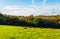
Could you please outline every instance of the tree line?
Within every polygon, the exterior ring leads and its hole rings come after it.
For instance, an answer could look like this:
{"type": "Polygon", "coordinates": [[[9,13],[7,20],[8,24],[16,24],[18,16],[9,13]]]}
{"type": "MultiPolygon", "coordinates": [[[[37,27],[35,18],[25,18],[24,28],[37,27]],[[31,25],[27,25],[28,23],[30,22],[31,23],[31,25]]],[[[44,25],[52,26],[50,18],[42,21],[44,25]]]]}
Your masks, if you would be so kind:
{"type": "Polygon", "coordinates": [[[0,24],[3,25],[12,25],[16,26],[14,25],[18,26],[22,26],[35,27],[42,27],[49,28],[47,27],[54,28],[60,28],[60,16],[56,15],[58,16],[32,16],[34,15],[26,16],[16,16],[6,15],[0,14],[0,24]],[[55,17],[54,19],[52,18],[55,17]],[[47,17],[47,18],[46,19],[46,17],[47,17]],[[50,20],[50,18],[51,18],[51,19],[50,20]]]}

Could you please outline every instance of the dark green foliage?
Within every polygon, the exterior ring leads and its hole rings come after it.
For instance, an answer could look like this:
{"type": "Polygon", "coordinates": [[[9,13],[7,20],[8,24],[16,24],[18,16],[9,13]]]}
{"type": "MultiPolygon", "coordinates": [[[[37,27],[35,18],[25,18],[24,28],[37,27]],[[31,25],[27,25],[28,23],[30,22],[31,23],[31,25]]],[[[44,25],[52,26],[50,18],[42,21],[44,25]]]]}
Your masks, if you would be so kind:
{"type": "Polygon", "coordinates": [[[1,14],[0,15],[0,24],[7,25],[15,25],[20,26],[21,25],[22,26],[27,24],[24,20],[20,20],[16,17],[13,17],[13,18],[9,16],[7,17],[1,14]]]}
{"type": "Polygon", "coordinates": [[[42,27],[49,28],[47,27],[54,28],[60,28],[60,16],[35,16],[31,15],[26,17],[22,16],[16,16],[6,15],[0,14],[0,24],[5,25],[15,25],[19,26],[23,26],[27,27],[25,26],[32,27],[42,27]]]}
{"type": "Polygon", "coordinates": [[[39,18],[35,18],[33,21],[33,23],[34,23],[36,27],[43,27],[44,25],[44,24],[43,20],[39,18]]]}

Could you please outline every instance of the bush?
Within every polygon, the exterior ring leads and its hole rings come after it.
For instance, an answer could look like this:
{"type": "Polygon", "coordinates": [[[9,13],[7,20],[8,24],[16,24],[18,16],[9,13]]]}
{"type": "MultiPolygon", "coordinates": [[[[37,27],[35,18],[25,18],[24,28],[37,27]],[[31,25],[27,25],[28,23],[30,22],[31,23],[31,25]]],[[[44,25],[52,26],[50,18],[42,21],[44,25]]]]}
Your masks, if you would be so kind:
{"type": "Polygon", "coordinates": [[[43,26],[44,24],[43,20],[39,18],[35,18],[33,21],[33,24],[35,24],[35,27],[45,27],[43,26]]]}

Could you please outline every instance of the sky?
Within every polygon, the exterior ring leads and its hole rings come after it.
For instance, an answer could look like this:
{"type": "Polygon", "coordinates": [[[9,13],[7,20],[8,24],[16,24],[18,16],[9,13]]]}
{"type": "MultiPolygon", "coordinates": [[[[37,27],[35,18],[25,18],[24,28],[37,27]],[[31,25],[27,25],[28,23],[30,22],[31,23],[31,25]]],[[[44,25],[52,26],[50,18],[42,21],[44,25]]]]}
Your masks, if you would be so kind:
{"type": "Polygon", "coordinates": [[[20,15],[23,16],[28,16],[33,14],[34,15],[60,15],[60,0],[0,0],[0,12],[3,14],[13,15],[20,16],[20,15]]]}

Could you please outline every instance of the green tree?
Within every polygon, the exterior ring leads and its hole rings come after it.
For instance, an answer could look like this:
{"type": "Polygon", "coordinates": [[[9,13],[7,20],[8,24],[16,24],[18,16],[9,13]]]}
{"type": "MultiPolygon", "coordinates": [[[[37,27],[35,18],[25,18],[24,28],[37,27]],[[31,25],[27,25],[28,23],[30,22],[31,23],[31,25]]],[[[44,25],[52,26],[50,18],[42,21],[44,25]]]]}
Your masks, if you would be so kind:
{"type": "Polygon", "coordinates": [[[33,23],[35,26],[36,27],[45,27],[43,26],[44,24],[43,20],[39,18],[35,18],[33,21],[33,23]]]}

